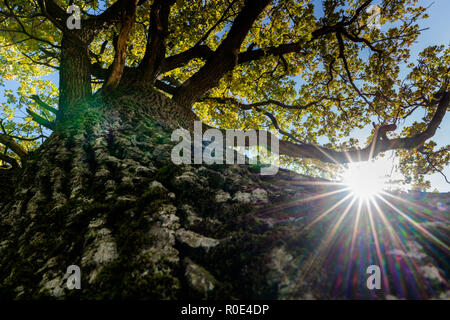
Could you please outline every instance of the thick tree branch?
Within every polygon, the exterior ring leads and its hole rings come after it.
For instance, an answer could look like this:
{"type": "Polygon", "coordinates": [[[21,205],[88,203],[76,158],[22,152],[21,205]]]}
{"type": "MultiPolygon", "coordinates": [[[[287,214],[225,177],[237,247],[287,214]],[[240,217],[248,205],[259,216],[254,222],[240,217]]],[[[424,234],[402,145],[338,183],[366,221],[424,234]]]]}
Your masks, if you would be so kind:
{"type": "Polygon", "coordinates": [[[68,16],[64,10],[60,7],[52,0],[37,0],[38,3],[42,13],[46,17],[59,29],[63,31],[67,30],[66,21],[68,16]]]}
{"type": "Polygon", "coordinates": [[[154,84],[154,86],[158,89],[168,93],[172,95],[176,93],[176,87],[174,87],[160,80],[156,80],[154,84]]]}
{"type": "MultiPolygon", "coordinates": [[[[268,138],[267,143],[271,145],[271,139],[277,139],[279,142],[279,154],[299,158],[310,158],[329,163],[345,163],[361,161],[367,161],[388,150],[401,149],[412,149],[420,147],[425,141],[434,135],[443,118],[450,103],[450,92],[435,94],[435,101],[438,105],[435,114],[425,130],[411,137],[388,139],[386,133],[394,130],[397,128],[395,124],[382,125],[377,127],[371,142],[364,149],[355,149],[343,151],[339,151],[307,143],[302,143],[297,139],[288,133],[281,131],[274,116],[269,113],[265,113],[271,120],[276,129],[282,134],[292,138],[299,143],[279,139],[273,134],[264,130],[256,130],[266,133],[268,138]]],[[[246,146],[250,146],[248,140],[246,146]]]]}
{"type": "Polygon", "coordinates": [[[183,52],[166,58],[162,63],[160,73],[164,73],[177,68],[184,66],[192,60],[198,58],[207,59],[213,55],[214,51],[210,49],[207,45],[198,45],[183,52]]]}
{"type": "Polygon", "coordinates": [[[52,122],[42,117],[34,112],[28,108],[26,110],[29,115],[31,116],[34,121],[43,126],[53,131],[54,131],[56,127],[54,122],[52,122]]]}
{"type": "Polygon", "coordinates": [[[0,153],[0,160],[10,164],[12,168],[18,168],[19,166],[17,160],[7,155],[3,154],[0,153]]]}
{"type": "Polygon", "coordinates": [[[227,35],[202,68],[201,68],[181,86],[173,97],[173,100],[185,107],[190,107],[194,101],[208,90],[216,86],[223,75],[234,68],[238,61],[238,53],[241,45],[251,28],[254,22],[265,8],[269,4],[270,0],[248,0],[234,21],[227,35]]]}
{"type": "Polygon", "coordinates": [[[40,99],[39,96],[35,95],[33,95],[29,97],[33,100],[40,106],[46,110],[50,111],[51,112],[56,115],[60,114],[59,113],[59,110],[56,109],[47,104],[40,99]]]}
{"type": "Polygon", "coordinates": [[[426,140],[434,136],[445,115],[446,111],[450,104],[450,94],[448,91],[444,91],[444,92],[436,94],[433,100],[437,102],[437,109],[433,117],[427,127],[424,131],[413,136],[414,137],[392,139],[388,141],[388,147],[391,149],[405,148],[406,149],[412,149],[420,147],[426,140]]]}
{"type": "Polygon", "coordinates": [[[83,29],[89,30],[88,38],[92,39],[98,34],[108,29],[112,26],[123,21],[124,16],[128,15],[131,6],[139,6],[147,1],[124,0],[118,0],[99,15],[91,17],[83,22],[83,29]]]}
{"type": "Polygon", "coordinates": [[[278,56],[289,53],[298,52],[308,43],[312,42],[327,34],[335,33],[341,29],[349,23],[341,23],[343,22],[333,25],[329,25],[323,26],[317,29],[312,32],[311,37],[308,41],[301,40],[296,42],[289,43],[276,46],[261,48],[253,50],[248,50],[240,53],[238,57],[238,64],[240,64],[258,60],[268,56],[278,56]]]}
{"type": "Polygon", "coordinates": [[[108,69],[102,68],[100,63],[93,63],[95,64],[91,64],[90,70],[92,75],[99,79],[106,80],[109,74],[109,73],[108,69]]]}
{"type": "Polygon", "coordinates": [[[154,82],[158,73],[158,71],[165,56],[166,46],[166,41],[168,34],[168,20],[171,7],[175,1],[173,0],[155,0],[151,7],[150,18],[150,25],[145,54],[139,68],[142,70],[142,80],[147,81],[154,82]]]}
{"type": "Polygon", "coordinates": [[[116,50],[114,60],[110,69],[111,70],[107,79],[104,84],[103,88],[106,92],[114,89],[118,86],[123,74],[125,64],[126,56],[126,52],[129,36],[131,32],[135,19],[136,9],[138,0],[129,0],[126,5],[125,9],[123,12],[121,31],[120,32],[117,41],[116,50]]]}
{"type": "Polygon", "coordinates": [[[437,95],[439,97],[437,109],[432,119],[425,130],[411,137],[398,138],[392,139],[387,139],[386,132],[395,130],[397,125],[384,125],[379,127],[371,142],[365,149],[358,150],[338,151],[309,144],[297,144],[287,141],[280,141],[280,154],[296,157],[302,157],[318,159],[324,162],[342,163],[346,163],[354,161],[367,161],[381,153],[389,150],[400,149],[412,149],[420,147],[428,139],[434,135],[443,118],[450,103],[450,92],[446,92],[437,95]]]}
{"type": "MultiPolygon", "coordinates": [[[[313,32],[311,38],[308,42],[301,41],[283,44],[280,45],[256,49],[249,48],[249,49],[238,54],[238,64],[244,64],[252,61],[256,61],[269,56],[281,56],[290,53],[299,52],[306,44],[318,39],[319,38],[324,35],[337,32],[343,25],[334,25],[332,26],[325,26],[318,29],[313,32]]],[[[205,45],[199,45],[183,52],[172,56],[165,59],[161,69],[161,73],[167,72],[176,68],[182,67],[194,59],[198,58],[207,60],[215,52],[205,45]]],[[[353,36],[346,32],[346,34],[349,34],[348,38],[355,42],[363,42],[372,50],[381,53],[382,51],[374,47],[373,44],[364,39],[353,36]]]]}
{"type": "MultiPolygon", "coordinates": [[[[259,60],[265,57],[272,56],[281,56],[288,53],[299,52],[306,44],[318,39],[322,36],[331,33],[335,33],[342,25],[335,25],[331,26],[324,26],[312,32],[311,38],[308,42],[302,41],[283,44],[277,46],[265,47],[266,48],[253,49],[253,45],[245,51],[238,53],[238,60],[237,64],[242,64],[253,61],[259,60]]],[[[198,58],[208,60],[213,54],[215,52],[205,45],[197,45],[181,53],[172,56],[165,59],[161,68],[161,74],[177,68],[184,66],[192,60],[198,58]]]]}
{"type": "Polygon", "coordinates": [[[4,145],[10,149],[15,153],[21,158],[25,156],[27,153],[25,149],[20,145],[16,142],[15,143],[14,139],[5,134],[0,134],[0,143],[4,145]]]}
{"type": "MultiPolygon", "coordinates": [[[[184,65],[193,59],[198,58],[207,59],[207,63],[195,74],[182,85],[174,96],[174,100],[187,106],[212,87],[216,86],[221,77],[227,72],[233,69],[236,64],[241,64],[261,59],[268,56],[281,56],[288,53],[299,52],[306,44],[318,39],[324,35],[332,33],[338,33],[344,30],[349,39],[356,42],[364,42],[371,50],[381,53],[381,51],[376,48],[369,42],[351,34],[343,29],[352,24],[371,1],[365,1],[356,11],[354,16],[347,20],[345,18],[336,24],[323,26],[312,32],[311,37],[308,41],[301,40],[296,42],[270,47],[255,49],[250,48],[246,51],[237,54],[237,60],[235,54],[236,48],[233,50],[225,46],[226,38],[221,44],[217,50],[213,53],[207,46],[198,47],[194,47],[184,52],[168,58],[164,62],[161,71],[163,73],[184,65]],[[218,49],[223,49],[227,54],[220,53],[218,49]],[[219,66],[212,66],[216,62],[219,66]]],[[[243,12],[248,15],[247,11],[251,1],[249,1],[239,14],[234,23],[227,38],[229,37],[234,25],[238,29],[238,19],[243,12]]],[[[262,0],[259,5],[263,4],[262,0]]]]}
{"type": "MultiPolygon", "coordinates": [[[[307,42],[301,41],[290,43],[275,46],[262,48],[253,50],[251,45],[246,51],[238,53],[238,60],[237,64],[243,64],[252,61],[258,60],[268,56],[280,56],[288,53],[299,52],[307,42]]],[[[205,45],[197,45],[181,53],[166,58],[163,63],[161,69],[161,74],[177,68],[184,66],[192,60],[198,58],[208,60],[213,54],[215,52],[205,45]]],[[[310,41],[313,41],[326,34],[336,32],[337,28],[336,26],[327,26],[318,29],[312,33],[312,37],[310,41]]]]}
{"type": "MultiPolygon", "coordinates": [[[[281,56],[289,53],[298,52],[308,43],[310,43],[324,35],[344,30],[347,37],[354,42],[363,42],[372,50],[381,53],[381,51],[373,46],[373,44],[366,40],[353,35],[346,31],[344,27],[348,26],[354,23],[364,9],[369,5],[371,1],[367,1],[355,10],[355,14],[348,20],[344,19],[339,23],[332,25],[326,25],[319,28],[312,32],[311,37],[308,41],[301,40],[297,42],[288,43],[276,46],[261,48],[253,50],[253,46],[251,46],[245,51],[238,53],[237,65],[261,59],[268,56],[281,56]]],[[[207,60],[211,58],[215,52],[205,45],[200,45],[200,42],[193,47],[183,52],[167,58],[163,61],[160,72],[164,73],[177,68],[184,66],[192,60],[198,58],[207,60]]]]}

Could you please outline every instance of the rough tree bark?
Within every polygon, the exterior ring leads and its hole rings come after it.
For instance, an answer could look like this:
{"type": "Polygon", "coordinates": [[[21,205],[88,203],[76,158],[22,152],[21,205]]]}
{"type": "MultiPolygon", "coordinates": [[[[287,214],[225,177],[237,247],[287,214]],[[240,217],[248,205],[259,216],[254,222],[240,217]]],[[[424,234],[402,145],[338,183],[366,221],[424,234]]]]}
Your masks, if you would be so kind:
{"type": "Polygon", "coordinates": [[[61,115],[77,101],[83,101],[92,95],[91,82],[91,63],[89,55],[88,44],[85,43],[75,38],[67,36],[64,36],[61,43],[61,58],[59,88],[59,108],[61,111],[61,115]]]}
{"type": "MultiPolygon", "coordinates": [[[[82,299],[119,298],[162,299],[167,298],[386,298],[390,295],[409,298],[445,295],[447,284],[438,279],[432,279],[425,271],[417,274],[423,291],[419,294],[404,276],[385,270],[390,290],[370,291],[365,289],[366,274],[361,265],[376,262],[376,251],[370,241],[359,242],[358,249],[354,254],[356,263],[342,271],[341,252],[323,244],[345,209],[336,208],[330,211],[330,204],[342,202],[345,195],[336,187],[318,184],[322,182],[284,170],[273,176],[260,176],[256,167],[244,165],[238,166],[174,165],[169,158],[173,144],[170,140],[171,128],[177,127],[176,114],[184,117],[178,105],[148,85],[120,90],[114,96],[96,95],[72,112],[69,120],[64,120],[38,150],[25,156],[22,169],[14,176],[6,177],[16,181],[14,190],[9,190],[0,202],[0,297],[5,298],[78,298],[82,299]],[[82,290],[68,290],[66,268],[74,264],[82,269],[82,290]],[[353,290],[337,286],[343,273],[348,272],[354,280],[349,282],[353,290]],[[399,289],[395,281],[403,281],[407,290],[399,289]]],[[[406,264],[406,257],[397,252],[421,252],[414,264],[433,268],[443,278],[449,267],[438,256],[446,249],[436,245],[437,251],[426,252],[421,239],[408,232],[411,237],[406,249],[395,243],[387,244],[383,253],[385,260],[395,258],[406,264]]],[[[448,201],[438,195],[428,195],[430,201],[413,204],[430,208],[439,201],[448,201]]],[[[351,239],[352,232],[341,230],[329,245],[351,239]]],[[[380,204],[389,220],[396,215],[394,210],[380,204]]],[[[441,232],[448,234],[448,230],[438,224],[429,229],[434,233],[441,232]]],[[[359,219],[369,225],[366,213],[359,219]]],[[[354,207],[347,219],[355,219],[354,207]]]]}

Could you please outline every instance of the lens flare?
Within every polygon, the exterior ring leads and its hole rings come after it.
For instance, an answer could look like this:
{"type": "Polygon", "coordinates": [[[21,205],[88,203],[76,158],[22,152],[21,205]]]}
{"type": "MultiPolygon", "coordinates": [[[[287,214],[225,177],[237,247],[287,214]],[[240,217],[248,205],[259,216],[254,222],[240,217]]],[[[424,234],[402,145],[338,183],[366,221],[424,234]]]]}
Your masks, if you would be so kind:
{"type": "Polygon", "coordinates": [[[402,299],[425,299],[436,296],[436,292],[442,288],[450,288],[445,272],[449,267],[448,257],[450,253],[448,233],[444,231],[449,224],[447,203],[442,195],[429,193],[419,200],[415,199],[413,194],[402,191],[403,187],[396,181],[394,159],[378,159],[370,162],[351,163],[338,181],[308,180],[288,180],[290,187],[303,190],[290,199],[281,201],[274,206],[259,211],[257,218],[271,226],[291,222],[300,228],[285,229],[293,236],[289,243],[289,253],[295,262],[289,268],[289,279],[280,296],[284,299],[297,299],[304,292],[314,288],[314,299],[330,299],[337,296],[355,299],[376,299],[392,297],[402,299]],[[377,265],[382,273],[381,281],[382,291],[367,289],[367,267],[377,265]],[[310,193],[303,192],[310,189],[310,193]]]}
{"type": "Polygon", "coordinates": [[[343,183],[348,186],[352,194],[358,198],[367,199],[372,199],[382,191],[386,186],[386,168],[375,162],[363,162],[359,163],[350,163],[347,170],[343,173],[343,183]]]}

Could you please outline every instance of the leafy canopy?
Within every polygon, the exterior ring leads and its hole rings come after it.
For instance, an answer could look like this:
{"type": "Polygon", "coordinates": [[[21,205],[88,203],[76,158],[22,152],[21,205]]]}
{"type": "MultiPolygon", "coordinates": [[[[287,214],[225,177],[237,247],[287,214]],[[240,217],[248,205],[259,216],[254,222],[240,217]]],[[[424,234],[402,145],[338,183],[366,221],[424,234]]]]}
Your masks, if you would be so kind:
{"type": "MultiPolygon", "coordinates": [[[[196,101],[192,108],[204,122],[221,128],[252,129],[267,129],[277,133],[281,139],[299,143],[320,144],[335,150],[345,150],[351,147],[361,147],[372,140],[378,126],[394,123],[398,129],[387,133],[390,138],[410,137],[426,128],[436,111],[435,94],[448,89],[450,57],[450,48],[443,45],[425,48],[416,63],[408,64],[410,48],[420,33],[418,21],[427,17],[426,9],[417,5],[414,0],[388,0],[379,2],[381,29],[369,26],[370,14],[367,10],[372,1],[355,0],[299,1],[277,0],[270,3],[254,22],[239,50],[245,60],[245,53],[257,51],[264,54],[247,61],[239,61],[232,71],[226,73],[217,85],[196,101]],[[350,137],[354,129],[371,126],[376,124],[366,142],[350,137]],[[407,119],[425,113],[425,117],[409,125],[407,119]],[[334,26],[334,31],[326,32],[327,26],[334,26]]],[[[37,94],[48,105],[57,106],[58,90],[46,76],[59,71],[62,32],[42,12],[38,0],[0,1],[0,84],[4,86],[11,80],[16,81],[18,90],[4,89],[4,100],[0,105],[1,133],[12,137],[27,150],[35,148],[49,132],[36,123],[24,110],[28,108],[45,118],[52,120],[53,115],[40,107],[29,95],[37,94]]],[[[171,57],[196,47],[207,48],[208,52],[216,50],[230,29],[234,20],[245,5],[244,0],[177,0],[170,11],[165,57],[171,57]]],[[[411,150],[399,149],[396,153],[407,181],[424,185],[424,174],[442,171],[449,161],[449,145],[438,149],[434,141],[427,141],[422,147],[411,150]]],[[[127,45],[126,67],[137,67],[144,56],[150,23],[152,1],[140,1],[136,13],[136,19],[127,45]]],[[[119,22],[96,36],[89,46],[91,63],[106,69],[114,60],[114,37],[121,31],[119,22]]],[[[178,67],[162,72],[157,79],[176,88],[199,70],[207,60],[207,55],[199,54],[178,67]]],[[[285,162],[312,173],[335,172],[336,166],[315,160],[284,158],[285,162]]],[[[72,1],[81,8],[83,21],[106,10],[116,1],[72,1]]],[[[92,89],[99,90],[103,80],[92,75],[92,89]]],[[[0,144],[0,152],[13,157],[17,157],[6,145],[0,144]]],[[[56,0],[55,3],[64,9],[69,5],[69,1],[56,0]]]]}

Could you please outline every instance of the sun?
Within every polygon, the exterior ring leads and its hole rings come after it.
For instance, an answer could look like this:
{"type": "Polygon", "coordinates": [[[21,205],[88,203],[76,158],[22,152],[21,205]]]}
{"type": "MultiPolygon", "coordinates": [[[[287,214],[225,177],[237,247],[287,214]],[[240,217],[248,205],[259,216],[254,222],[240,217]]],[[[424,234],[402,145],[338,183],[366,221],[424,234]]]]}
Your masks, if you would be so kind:
{"type": "Polygon", "coordinates": [[[351,193],[355,196],[362,199],[373,199],[377,194],[381,193],[386,186],[386,168],[383,163],[374,161],[365,161],[367,162],[351,163],[349,164],[343,175],[343,183],[349,188],[351,193]]]}

